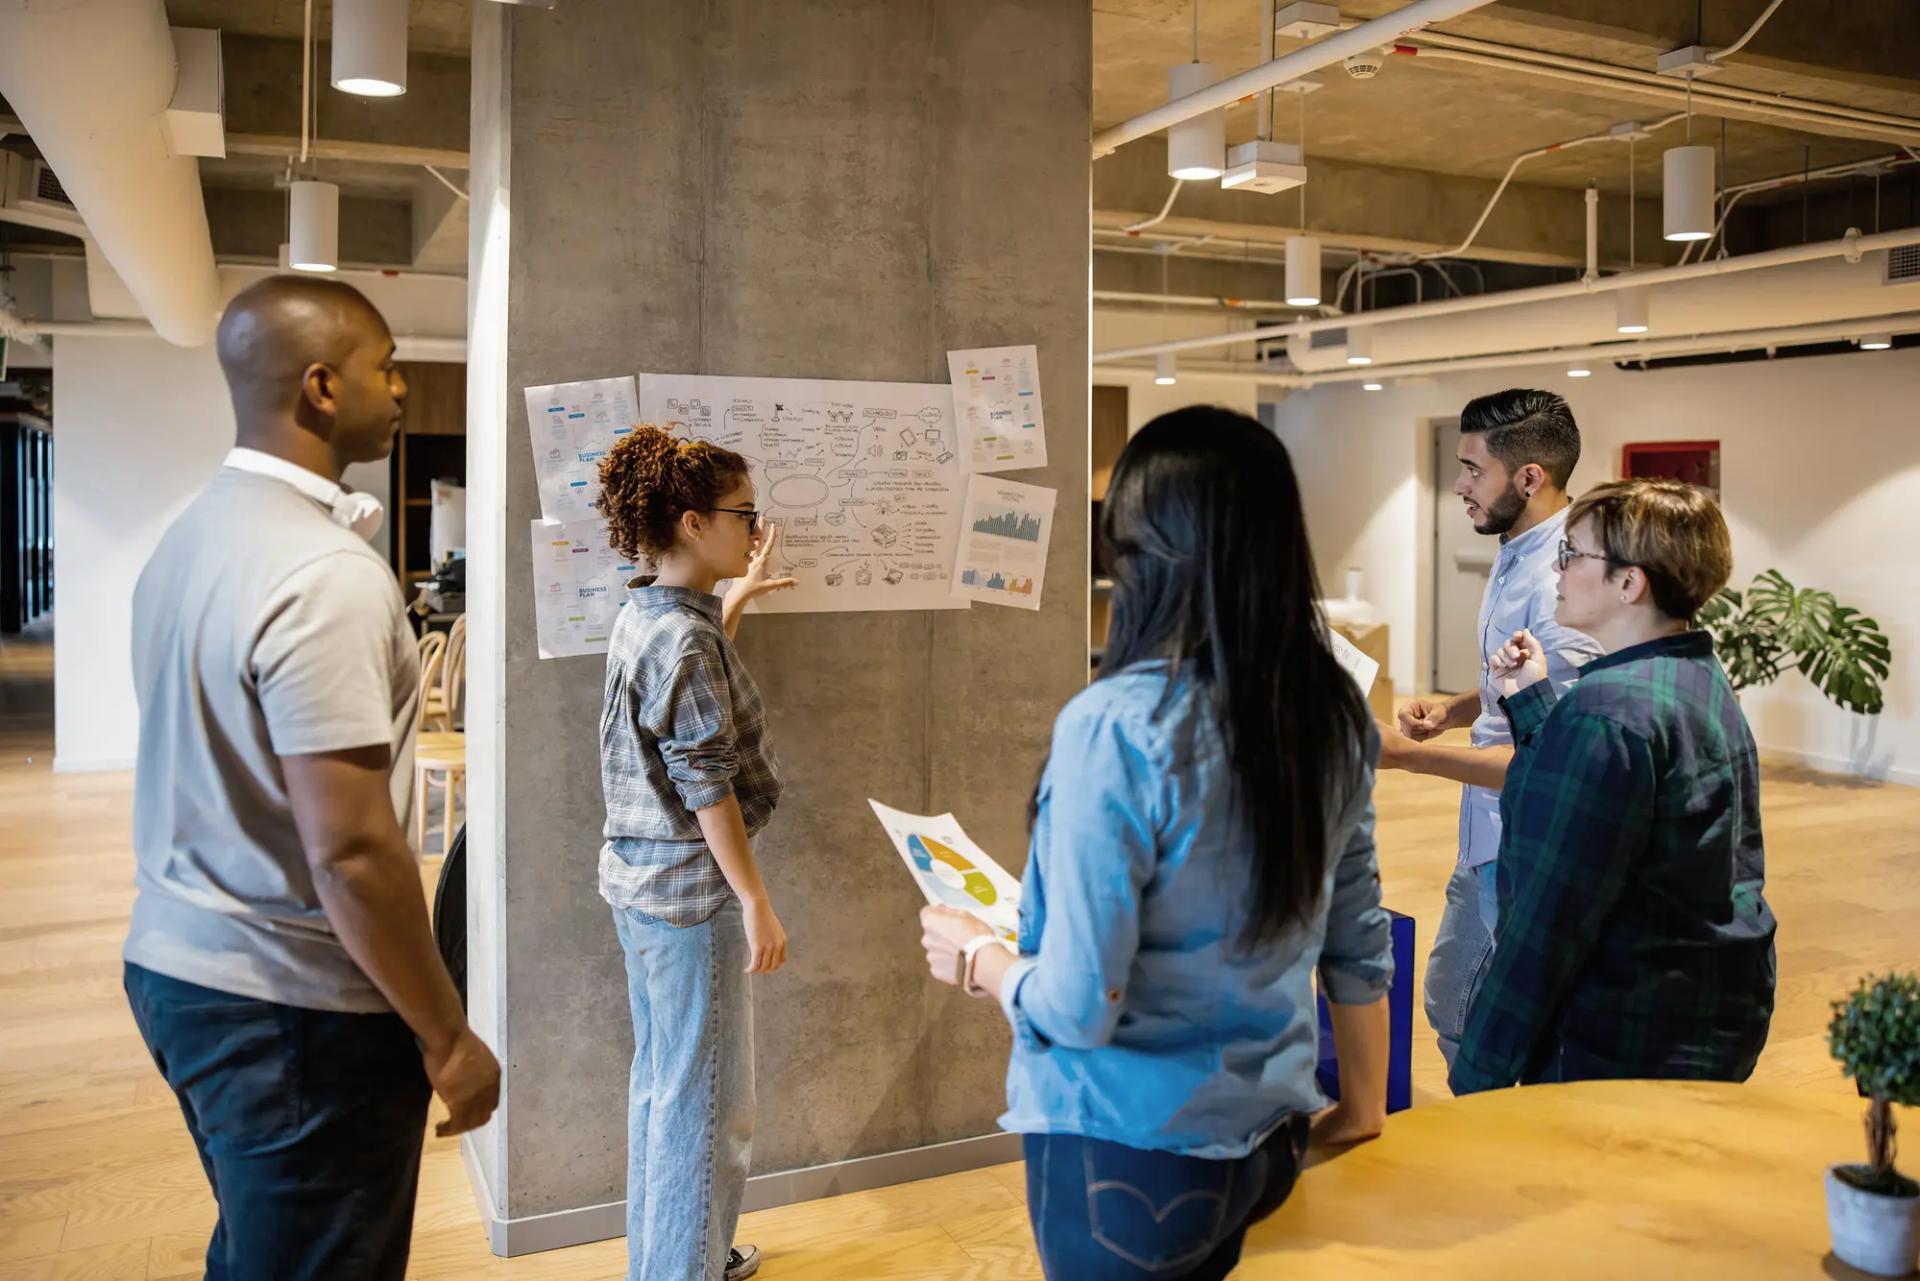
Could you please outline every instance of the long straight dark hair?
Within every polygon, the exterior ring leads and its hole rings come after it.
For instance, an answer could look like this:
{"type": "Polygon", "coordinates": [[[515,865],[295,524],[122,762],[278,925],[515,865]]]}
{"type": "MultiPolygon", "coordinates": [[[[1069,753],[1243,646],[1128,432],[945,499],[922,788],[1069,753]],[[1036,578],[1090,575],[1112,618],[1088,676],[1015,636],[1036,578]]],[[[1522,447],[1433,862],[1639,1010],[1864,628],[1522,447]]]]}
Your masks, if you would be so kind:
{"type": "Polygon", "coordinates": [[[1235,781],[1234,804],[1252,836],[1251,899],[1242,944],[1253,946],[1310,920],[1321,899],[1329,857],[1328,808],[1364,751],[1368,712],[1356,686],[1332,655],[1296,477],[1285,445],[1257,420],[1223,408],[1193,406],[1159,416],[1132,438],[1115,465],[1101,515],[1101,535],[1114,585],[1102,678],[1149,660],[1167,660],[1173,667],[1169,689],[1193,681],[1212,712],[1235,781]]]}

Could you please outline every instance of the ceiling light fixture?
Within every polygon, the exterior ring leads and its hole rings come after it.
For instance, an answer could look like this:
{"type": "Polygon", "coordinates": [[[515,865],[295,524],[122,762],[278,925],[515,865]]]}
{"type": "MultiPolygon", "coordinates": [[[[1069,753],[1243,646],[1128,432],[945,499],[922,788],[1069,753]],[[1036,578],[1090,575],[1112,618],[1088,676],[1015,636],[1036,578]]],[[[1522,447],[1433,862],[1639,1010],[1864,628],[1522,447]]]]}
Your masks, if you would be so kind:
{"type": "Polygon", "coordinates": [[[331,84],[341,92],[370,97],[393,97],[407,92],[407,37],[408,5],[405,0],[335,0],[333,13],[331,84]]]}
{"type": "Polygon", "coordinates": [[[1383,389],[1383,384],[1379,382],[1364,382],[1362,386],[1363,391],[1374,392],[1379,391],[1383,389]]]}
{"type": "Polygon", "coordinates": [[[1320,305],[1321,246],[1316,238],[1305,234],[1288,237],[1285,243],[1285,278],[1286,300],[1291,307],[1312,307],[1320,305]]]}
{"type": "Polygon", "coordinates": [[[1616,291],[1616,331],[1621,334],[1643,334],[1649,331],[1650,291],[1647,286],[1635,286],[1616,291]]]}
{"type": "MultiPolygon", "coordinates": [[[[1219,179],[1225,170],[1225,109],[1219,108],[1174,124],[1167,129],[1167,172],[1170,177],[1185,181],[1219,179]]],[[[1199,25],[1199,0],[1192,0],[1193,55],[1190,63],[1171,67],[1168,73],[1169,101],[1176,101],[1213,85],[1222,78],[1218,67],[1200,60],[1199,25]]]]}
{"type": "Polygon", "coordinates": [[[1174,352],[1159,352],[1155,358],[1155,385],[1171,386],[1176,384],[1176,360],[1174,352]]]}
{"type": "Polygon", "coordinates": [[[1592,371],[1584,362],[1568,367],[1567,376],[1575,378],[1591,377],[1592,371]]]}
{"type": "Polygon", "coordinates": [[[1350,327],[1347,331],[1347,350],[1346,363],[1351,366],[1364,366],[1373,363],[1373,349],[1371,327],[1350,327]]]}
{"type": "Polygon", "coordinates": [[[1687,79],[1687,145],[1667,149],[1663,156],[1663,235],[1667,241],[1691,241],[1709,239],[1714,232],[1715,160],[1713,147],[1692,144],[1692,76],[1690,72],[1687,79]]]}
{"type": "Polygon", "coordinates": [[[1869,334],[1862,337],[1859,342],[1861,350],[1883,350],[1890,349],[1893,344],[1891,334],[1869,334]]]}
{"type": "Polygon", "coordinates": [[[290,213],[289,264],[295,270],[320,273],[336,271],[338,264],[338,222],[339,188],[333,183],[308,180],[289,184],[290,213]]]}

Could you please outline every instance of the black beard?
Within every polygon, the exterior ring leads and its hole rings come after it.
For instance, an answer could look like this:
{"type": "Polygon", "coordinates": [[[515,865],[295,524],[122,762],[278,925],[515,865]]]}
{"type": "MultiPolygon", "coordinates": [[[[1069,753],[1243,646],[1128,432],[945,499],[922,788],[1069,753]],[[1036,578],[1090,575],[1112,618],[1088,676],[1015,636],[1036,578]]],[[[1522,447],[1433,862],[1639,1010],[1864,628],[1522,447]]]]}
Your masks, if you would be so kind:
{"type": "Polygon", "coordinates": [[[1510,485],[1509,489],[1490,505],[1483,508],[1484,522],[1475,525],[1476,532],[1485,535],[1505,535],[1512,529],[1526,509],[1527,499],[1523,497],[1515,486],[1510,485]]]}

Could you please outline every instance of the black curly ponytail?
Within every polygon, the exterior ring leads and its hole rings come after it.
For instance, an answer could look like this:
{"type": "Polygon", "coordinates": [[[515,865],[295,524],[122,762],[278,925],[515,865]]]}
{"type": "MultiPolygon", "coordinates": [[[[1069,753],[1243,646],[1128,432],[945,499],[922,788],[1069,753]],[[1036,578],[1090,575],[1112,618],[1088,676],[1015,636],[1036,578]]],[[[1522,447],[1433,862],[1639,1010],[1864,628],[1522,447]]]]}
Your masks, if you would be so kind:
{"type": "Polygon", "coordinates": [[[642,424],[613,446],[598,468],[602,494],[596,504],[605,517],[611,546],[628,560],[653,562],[673,547],[677,524],[684,512],[710,509],[749,473],[744,457],[705,441],[681,439],[653,425],[642,424]]]}

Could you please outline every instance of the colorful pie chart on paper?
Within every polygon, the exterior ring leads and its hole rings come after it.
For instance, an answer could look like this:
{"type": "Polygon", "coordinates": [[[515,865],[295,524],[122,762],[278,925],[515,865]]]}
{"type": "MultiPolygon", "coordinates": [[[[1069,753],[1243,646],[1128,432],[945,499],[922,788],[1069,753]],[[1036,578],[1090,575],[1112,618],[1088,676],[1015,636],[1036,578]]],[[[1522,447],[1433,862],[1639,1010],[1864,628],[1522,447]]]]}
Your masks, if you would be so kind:
{"type": "Polygon", "coordinates": [[[943,897],[957,907],[993,906],[999,899],[992,881],[964,856],[941,842],[915,833],[907,837],[908,852],[916,868],[927,875],[927,879],[943,897]]]}

